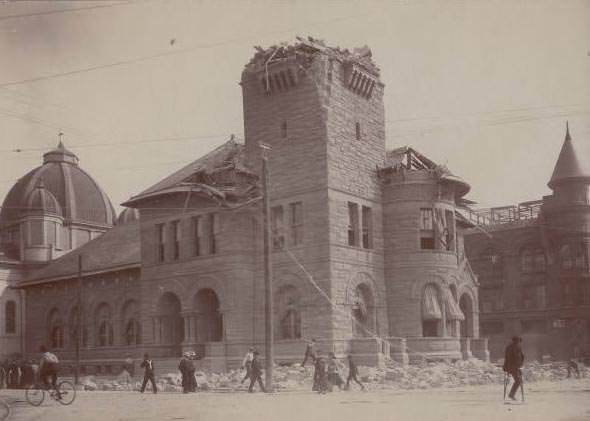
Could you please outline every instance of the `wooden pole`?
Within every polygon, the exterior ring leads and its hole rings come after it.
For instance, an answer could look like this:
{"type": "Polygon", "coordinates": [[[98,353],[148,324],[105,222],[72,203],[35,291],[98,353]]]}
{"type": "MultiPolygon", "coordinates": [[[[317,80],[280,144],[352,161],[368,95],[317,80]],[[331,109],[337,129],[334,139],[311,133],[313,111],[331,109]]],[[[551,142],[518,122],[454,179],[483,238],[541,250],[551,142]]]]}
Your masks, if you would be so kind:
{"type": "Polygon", "coordinates": [[[263,149],[262,155],[263,195],[263,210],[264,232],[264,270],[265,292],[265,366],[265,383],[267,393],[271,393],[273,389],[272,379],[274,358],[273,353],[273,305],[272,300],[273,296],[272,289],[272,277],[271,244],[270,203],[269,190],[270,178],[268,169],[267,146],[261,145],[263,149]]]}
{"type": "Polygon", "coordinates": [[[80,352],[82,344],[82,331],[83,333],[82,324],[82,275],[81,277],[82,269],[82,254],[79,254],[78,259],[78,265],[77,288],[77,317],[78,321],[77,328],[76,353],[75,378],[75,384],[79,384],[80,364],[80,352]]]}

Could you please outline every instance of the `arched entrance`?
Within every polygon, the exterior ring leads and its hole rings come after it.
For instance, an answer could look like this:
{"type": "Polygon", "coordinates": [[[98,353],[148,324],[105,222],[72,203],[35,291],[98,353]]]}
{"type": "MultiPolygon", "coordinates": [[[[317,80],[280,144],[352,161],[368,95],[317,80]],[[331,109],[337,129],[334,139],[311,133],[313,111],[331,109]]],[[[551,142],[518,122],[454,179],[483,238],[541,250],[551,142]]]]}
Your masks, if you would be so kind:
{"type": "Polygon", "coordinates": [[[167,292],[160,297],[158,305],[158,310],[159,328],[156,334],[159,340],[159,344],[172,346],[172,351],[174,355],[179,355],[181,351],[180,346],[184,338],[184,321],[181,315],[181,304],[179,298],[171,292],[167,292]]]}
{"type": "Polygon", "coordinates": [[[461,321],[460,326],[460,333],[461,337],[474,337],[473,322],[473,303],[471,297],[466,293],[461,295],[459,303],[460,308],[465,318],[461,321]]]}
{"type": "Polygon", "coordinates": [[[223,323],[222,316],[219,310],[220,305],[218,297],[214,290],[206,288],[198,291],[194,299],[194,305],[196,316],[195,336],[197,343],[216,342],[222,341],[223,337],[223,323]]]}
{"type": "Polygon", "coordinates": [[[371,336],[374,329],[375,320],[374,313],[375,310],[374,305],[373,295],[369,286],[360,282],[352,292],[351,300],[352,307],[351,311],[353,320],[353,324],[352,329],[353,333],[353,337],[366,337],[371,336]]]}

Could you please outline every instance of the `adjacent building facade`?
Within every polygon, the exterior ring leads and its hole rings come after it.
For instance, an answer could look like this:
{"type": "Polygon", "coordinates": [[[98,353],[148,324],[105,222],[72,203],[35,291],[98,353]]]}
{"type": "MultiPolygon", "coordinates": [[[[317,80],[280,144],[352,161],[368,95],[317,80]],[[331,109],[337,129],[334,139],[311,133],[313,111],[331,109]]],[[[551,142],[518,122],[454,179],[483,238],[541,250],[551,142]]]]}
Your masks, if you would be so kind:
{"type": "Polygon", "coordinates": [[[469,184],[409,147],[386,151],[383,86],[368,47],[351,51],[328,47],[318,40],[300,39],[296,44],[260,49],[242,71],[245,142],[229,141],[122,204],[128,208],[113,229],[29,275],[19,285],[27,296],[25,350],[31,352],[46,342],[70,359],[81,331],[84,360],[101,361],[147,352],[158,358],[178,357],[183,350],[197,350],[211,368],[219,369],[238,364],[247,347],[264,343],[264,300],[261,195],[261,144],[266,145],[270,177],[275,352],[278,360],[298,361],[306,339],[315,338],[321,350],[355,354],[364,363],[378,364],[388,357],[404,361],[414,358],[487,358],[486,340],[479,339],[478,283],[464,252],[463,231],[473,225],[460,213],[469,184]],[[81,281],[76,280],[81,263],[81,281]]]}
{"type": "Polygon", "coordinates": [[[479,229],[472,229],[466,236],[466,250],[480,281],[480,310],[481,334],[490,338],[490,351],[495,359],[502,357],[507,338],[513,335],[522,336],[524,349],[531,359],[539,359],[544,355],[562,358],[587,355],[590,351],[590,173],[589,160],[583,155],[570,135],[568,127],[563,145],[548,185],[553,192],[541,200],[476,213],[474,220],[483,226],[479,229]]]}

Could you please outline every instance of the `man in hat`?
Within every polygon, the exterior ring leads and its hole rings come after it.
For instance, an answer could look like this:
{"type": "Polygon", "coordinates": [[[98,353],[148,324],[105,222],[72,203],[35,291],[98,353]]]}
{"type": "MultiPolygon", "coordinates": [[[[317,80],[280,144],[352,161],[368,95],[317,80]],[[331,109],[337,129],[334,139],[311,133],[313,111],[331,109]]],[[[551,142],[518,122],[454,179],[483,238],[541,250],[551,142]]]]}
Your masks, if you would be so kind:
{"type": "Polygon", "coordinates": [[[191,388],[190,373],[190,366],[189,353],[185,352],[179,364],[178,368],[181,373],[182,381],[183,393],[189,393],[191,388]]]}
{"type": "Polygon", "coordinates": [[[510,399],[516,400],[515,396],[516,392],[522,383],[522,379],[521,368],[524,362],[524,355],[521,346],[522,339],[518,336],[514,336],[511,343],[505,348],[505,356],[503,370],[512,376],[514,380],[514,383],[509,394],[510,399]]]}
{"type": "Polygon", "coordinates": [[[250,347],[244,358],[242,362],[241,369],[246,369],[246,374],[242,380],[241,383],[243,384],[246,379],[251,378],[251,367],[255,349],[256,348],[250,347]]]}
{"type": "Polygon", "coordinates": [[[144,368],[144,377],[140,392],[144,393],[148,380],[151,382],[154,394],[157,393],[157,388],[155,380],[155,370],[153,362],[150,358],[148,354],[146,353],[142,362],[140,365],[141,368],[144,368]]]}
{"type": "Polygon", "coordinates": [[[251,371],[250,380],[251,378],[250,385],[248,391],[249,393],[253,393],[253,387],[256,381],[258,381],[260,388],[263,392],[267,392],[266,391],[261,379],[262,369],[258,356],[259,355],[258,351],[254,350],[253,353],[253,358],[251,364],[251,371]]]}
{"type": "Polygon", "coordinates": [[[349,390],[351,380],[355,382],[360,386],[363,391],[365,390],[365,386],[359,381],[357,377],[358,375],[358,368],[356,364],[353,360],[352,355],[349,354],[347,358],[348,358],[349,366],[349,371],[345,387],[346,390],[349,390]]]}
{"type": "Polygon", "coordinates": [[[316,358],[316,353],[314,348],[316,340],[312,338],[307,344],[305,352],[304,359],[301,365],[303,368],[308,359],[311,359],[314,363],[316,358]]]}

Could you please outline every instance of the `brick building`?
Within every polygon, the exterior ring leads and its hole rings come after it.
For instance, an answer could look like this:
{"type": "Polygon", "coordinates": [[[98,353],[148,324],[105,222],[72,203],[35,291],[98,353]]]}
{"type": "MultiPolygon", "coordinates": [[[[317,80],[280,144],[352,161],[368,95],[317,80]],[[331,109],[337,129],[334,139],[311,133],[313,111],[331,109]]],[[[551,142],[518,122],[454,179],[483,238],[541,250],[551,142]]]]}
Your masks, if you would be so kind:
{"type": "MultiPolygon", "coordinates": [[[[463,180],[407,146],[386,152],[383,86],[368,47],[349,51],[325,46],[322,41],[299,39],[296,44],[259,49],[242,73],[245,143],[231,140],[122,204],[129,209],[119,219],[127,221],[28,277],[20,286],[39,303],[35,310],[27,309],[27,350],[33,350],[48,337],[44,317],[57,300],[68,303],[69,321],[62,315],[59,326],[76,327],[76,278],[78,255],[83,259],[84,359],[98,361],[148,351],[157,358],[177,357],[182,350],[196,350],[205,356],[204,363],[216,369],[238,364],[247,347],[264,343],[264,301],[260,175],[262,142],[269,147],[275,341],[277,359],[295,361],[301,357],[305,338],[316,338],[320,350],[353,354],[366,363],[378,364],[389,356],[402,361],[418,356],[459,359],[472,355],[487,359],[487,342],[479,338],[477,281],[464,254],[463,230],[473,225],[459,213],[470,186],[463,180]]],[[[64,341],[60,350],[67,358],[73,356],[72,341],[64,341]]]]}
{"type": "Polygon", "coordinates": [[[468,232],[465,238],[467,253],[480,282],[480,322],[482,336],[490,337],[490,352],[494,358],[502,358],[504,346],[512,335],[522,335],[525,352],[533,359],[549,355],[560,359],[590,353],[590,270],[589,266],[590,176],[589,161],[572,138],[568,127],[563,145],[548,185],[553,193],[537,201],[477,212],[473,215],[482,228],[468,232]]]}

